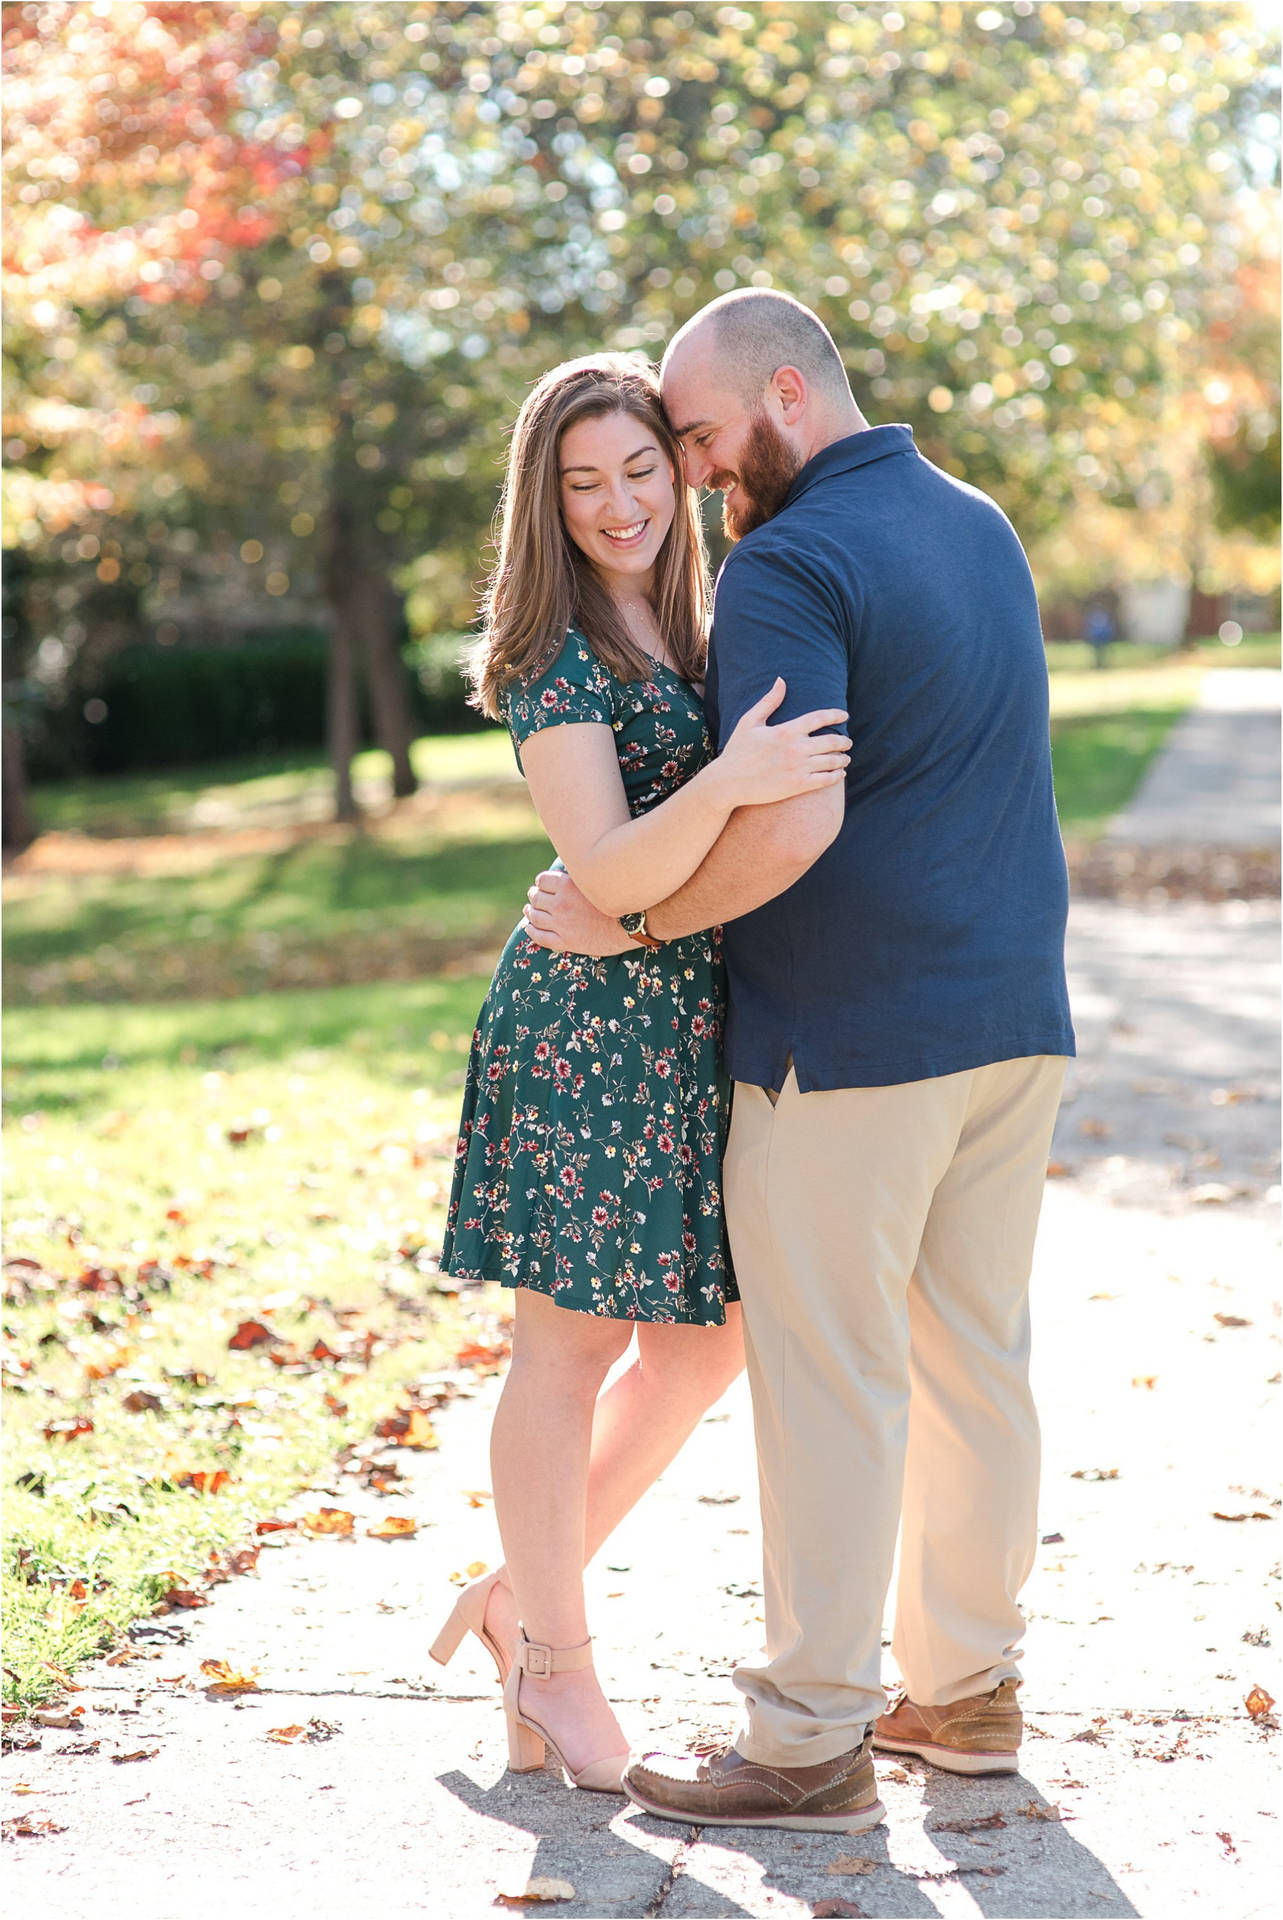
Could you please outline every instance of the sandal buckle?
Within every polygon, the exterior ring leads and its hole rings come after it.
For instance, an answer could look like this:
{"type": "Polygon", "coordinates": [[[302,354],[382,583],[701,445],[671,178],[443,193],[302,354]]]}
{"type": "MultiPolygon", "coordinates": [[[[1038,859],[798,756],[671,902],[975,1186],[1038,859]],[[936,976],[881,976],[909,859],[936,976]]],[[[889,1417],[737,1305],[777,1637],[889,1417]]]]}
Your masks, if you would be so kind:
{"type": "Polygon", "coordinates": [[[547,1644],[528,1642],[523,1643],[522,1654],[522,1666],[528,1676],[536,1678],[549,1678],[553,1670],[553,1648],[547,1644]]]}

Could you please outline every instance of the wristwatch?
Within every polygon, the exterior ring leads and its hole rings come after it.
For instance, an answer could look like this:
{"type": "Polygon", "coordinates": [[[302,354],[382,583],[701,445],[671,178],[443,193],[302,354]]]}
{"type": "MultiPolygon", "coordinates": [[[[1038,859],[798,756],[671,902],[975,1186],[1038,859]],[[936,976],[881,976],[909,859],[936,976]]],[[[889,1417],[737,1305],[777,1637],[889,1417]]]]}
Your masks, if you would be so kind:
{"type": "Polygon", "coordinates": [[[663,943],[652,935],[647,927],[646,910],[638,912],[627,913],[619,917],[620,924],[629,937],[637,943],[652,949],[659,948],[663,943]]]}

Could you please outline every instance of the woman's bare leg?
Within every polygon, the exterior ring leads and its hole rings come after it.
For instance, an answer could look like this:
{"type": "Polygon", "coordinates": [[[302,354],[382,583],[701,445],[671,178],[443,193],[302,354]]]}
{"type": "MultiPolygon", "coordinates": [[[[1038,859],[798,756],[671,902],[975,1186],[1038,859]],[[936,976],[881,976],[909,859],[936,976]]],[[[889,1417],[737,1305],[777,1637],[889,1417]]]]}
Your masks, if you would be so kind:
{"type": "MultiPolygon", "coordinates": [[[[723,1328],[638,1324],[637,1353],[632,1363],[597,1398],[592,1412],[591,1441],[586,1483],[582,1565],[589,1561],[643,1494],[674,1459],[703,1413],[719,1399],[743,1367],[741,1310],[731,1304],[723,1328]]],[[[487,1629],[510,1651],[515,1644],[519,1609],[509,1584],[496,1584],[484,1614],[487,1629]]],[[[554,1308],[562,1319],[576,1317],[554,1308]]],[[[582,1607],[582,1583],[575,1585],[582,1607]]],[[[526,1634],[535,1637],[527,1619],[526,1634]]]]}
{"type": "MultiPolygon", "coordinates": [[[[516,1613],[528,1639],[564,1649],[579,1646],[588,1638],[583,1591],[586,1498],[595,1404],[606,1373],[625,1349],[631,1333],[629,1323],[560,1308],[544,1295],[521,1287],[517,1291],[512,1364],[495,1415],[491,1439],[492,1486],[516,1613]]],[[[591,1668],[523,1683],[522,1707],[548,1726],[572,1771],[628,1745],[591,1668]]]]}

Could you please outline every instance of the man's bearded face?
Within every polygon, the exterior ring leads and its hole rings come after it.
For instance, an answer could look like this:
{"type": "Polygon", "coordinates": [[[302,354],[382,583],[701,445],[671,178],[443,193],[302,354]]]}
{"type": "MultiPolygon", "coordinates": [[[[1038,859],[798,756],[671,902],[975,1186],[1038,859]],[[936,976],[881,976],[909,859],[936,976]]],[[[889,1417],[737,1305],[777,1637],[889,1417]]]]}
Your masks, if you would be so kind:
{"type": "Polygon", "coordinates": [[[705,485],[734,497],[723,502],[723,531],[734,542],[775,516],[783,507],[791,484],[804,463],[765,412],[759,409],[751,418],[739,457],[737,471],[720,470],[710,475],[705,485]]]}

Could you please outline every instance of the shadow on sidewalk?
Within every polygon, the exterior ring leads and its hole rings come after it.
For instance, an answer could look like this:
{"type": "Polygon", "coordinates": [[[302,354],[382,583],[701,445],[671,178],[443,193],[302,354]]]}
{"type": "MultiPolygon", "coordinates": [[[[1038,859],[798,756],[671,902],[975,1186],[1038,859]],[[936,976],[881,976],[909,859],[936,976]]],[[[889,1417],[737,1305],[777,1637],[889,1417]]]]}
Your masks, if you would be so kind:
{"type": "Polygon", "coordinates": [[[686,1850],[677,1875],[679,1912],[699,1920],[750,1919],[762,1910],[720,1890],[717,1879],[751,1877],[752,1885],[814,1903],[835,1900],[888,1920],[940,1920],[930,1889],[941,1883],[963,1887],[986,1920],[1064,1920],[1088,1914],[1108,1920],[1138,1920],[1138,1911],[1094,1852],[1076,1840],[1037,1787],[1021,1774],[981,1781],[960,1779],[923,1767],[922,1816],[936,1861],[917,1870],[891,1860],[888,1825],[857,1836],[729,1827],[685,1827],[632,1809],[622,1824],[618,1798],[570,1791],[548,1774],[507,1775],[487,1790],[459,1772],[440,1775],[438,1781],[473,1813],[524,1830],[539,1843],[529,1874],[573,1878],[578,1897],[558,1909],[568,1915],[645,1914],[676,1892],[661,1854],[629,1842],[630,1833],[686,1850]],[[871,1872],[857,1876],[830,1872],[843,1855],[873,1862],[871,1872]]]}

